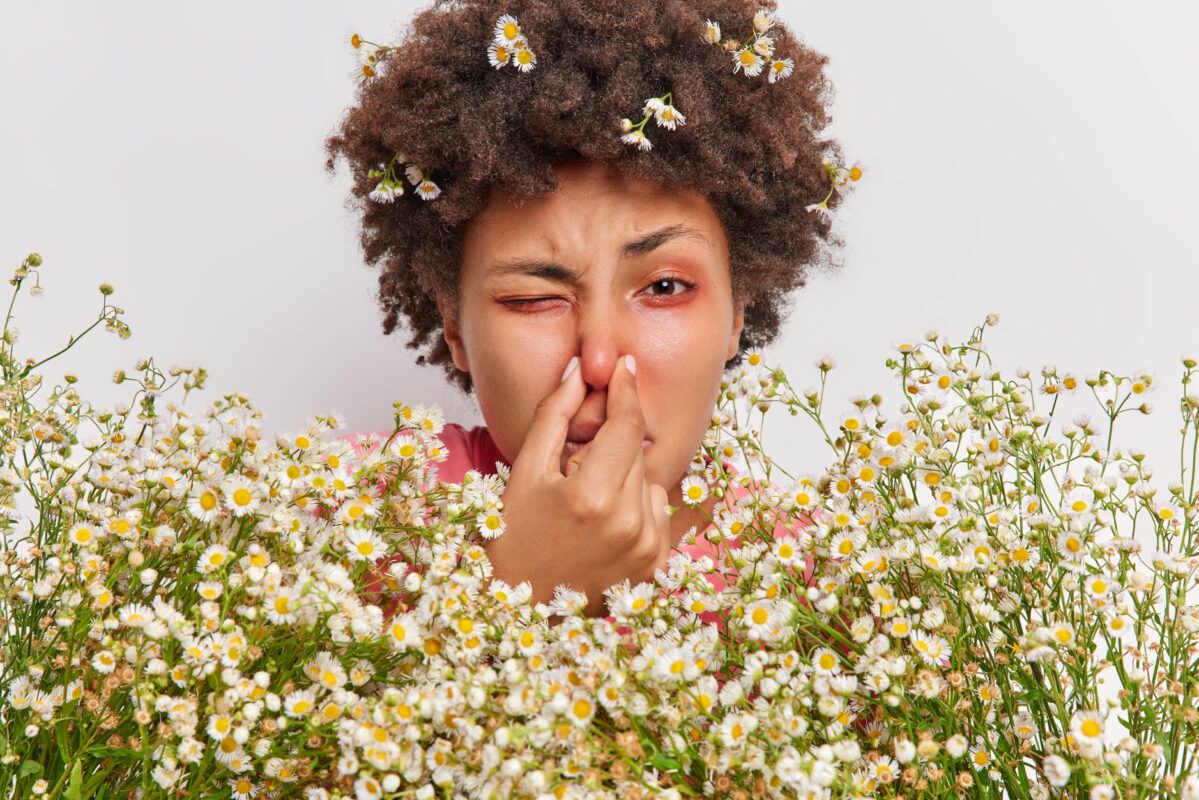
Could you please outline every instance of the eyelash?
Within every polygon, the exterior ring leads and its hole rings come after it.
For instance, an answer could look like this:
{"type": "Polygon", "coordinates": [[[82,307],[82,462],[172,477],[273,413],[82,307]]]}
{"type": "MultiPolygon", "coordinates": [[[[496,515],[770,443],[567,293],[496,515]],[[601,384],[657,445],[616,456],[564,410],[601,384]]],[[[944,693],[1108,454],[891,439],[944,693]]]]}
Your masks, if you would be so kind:
{"type": "MultiPolygon", "coordinates": [[[[684,287],[684,291],[675,294],[667,295],[653,295],[656,297],[664,297],[669,298],[681,296],[690,292],[696,288],[696,284],[677,276],[668,275],[657,278],[648,285],[651,286],[665,282],[678,283],[684,287]]],[[[527,307],[534,304],[555,299],[556,298],[527,298],[515,299],[500,301],[505,305],[517,307],[527,307]]]]}

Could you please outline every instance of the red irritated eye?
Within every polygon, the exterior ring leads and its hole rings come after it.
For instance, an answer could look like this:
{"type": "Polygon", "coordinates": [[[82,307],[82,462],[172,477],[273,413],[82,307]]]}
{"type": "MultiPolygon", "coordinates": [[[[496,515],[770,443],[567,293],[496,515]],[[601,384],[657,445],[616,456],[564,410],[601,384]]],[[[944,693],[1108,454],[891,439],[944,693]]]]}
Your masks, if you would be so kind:
{"type": "MultiPolygon", "coordinates": [[[[647,285],[646,289],[651,297],[658,298],[676,298],[693,291],[696,287],[695,283],[673,276],[667,276],[656,279],[647,285]],[[674,284],[682,288],[674,291],[674,284]]],[[[518,298],[499,301],[504,305],[528,311],[544,310],[552,307],[553,303],[562,298],[550,297],[539,298],[518,298]]]]}

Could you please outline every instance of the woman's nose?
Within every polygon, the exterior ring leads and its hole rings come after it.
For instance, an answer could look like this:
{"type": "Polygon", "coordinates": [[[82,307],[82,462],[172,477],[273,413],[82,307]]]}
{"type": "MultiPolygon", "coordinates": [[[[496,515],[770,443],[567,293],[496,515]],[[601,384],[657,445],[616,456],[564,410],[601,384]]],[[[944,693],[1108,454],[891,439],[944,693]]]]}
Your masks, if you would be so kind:
{"type": "Polygon", "coordinates": [[[606,388],[618,360],[624,354],[630,351],[629,335],[631,331],[630,322],[622,320],[619,314],[610,310],[600,310],[584,308],[580,312],[578,327],[578,352],[582,377],[591,388],[597,390],[606,388]]]}

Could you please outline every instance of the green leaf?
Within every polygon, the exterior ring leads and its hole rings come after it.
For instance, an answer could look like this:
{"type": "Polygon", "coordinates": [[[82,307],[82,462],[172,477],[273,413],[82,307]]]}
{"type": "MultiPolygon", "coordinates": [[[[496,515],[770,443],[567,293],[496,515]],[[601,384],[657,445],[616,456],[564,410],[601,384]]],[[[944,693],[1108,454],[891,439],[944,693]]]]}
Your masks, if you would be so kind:
{"type": "Polygon", "coordinates": [[[651,764],[656,768],[662,771],[676,771],[680,769],[680,763],[674,758],[663,752],[659,752],[654,754],[651,760],[651,764]]]}
{"type": "Polygon", "coordinates": [[[64,796],[66,800],[82,800],[82,764],[81,760],[77,759],[72,768],[68,784],[64,796]]]}
{"type": "Polygon", "coordinates": [[[18,772],[18,778],[22,778],[41,773],[43,769],[42,765],[34,761],[28,760],[23,763],[18,772]]]}

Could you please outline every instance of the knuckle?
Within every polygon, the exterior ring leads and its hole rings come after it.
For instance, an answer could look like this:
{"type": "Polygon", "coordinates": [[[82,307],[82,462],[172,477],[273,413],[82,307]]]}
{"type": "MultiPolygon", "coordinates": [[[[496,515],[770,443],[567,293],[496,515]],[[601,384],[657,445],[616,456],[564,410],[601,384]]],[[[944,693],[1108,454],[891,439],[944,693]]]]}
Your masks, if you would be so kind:
{"type": "Polygon", "coordinates": [[[610,508],[606,497],[595,491],[591,490],[581,492],[576,489],[570,499],[570,504],[576,515],[590,520],[604,517],[610,508]]]}

